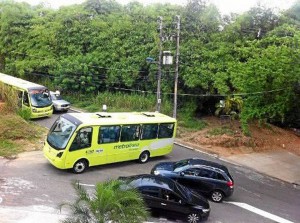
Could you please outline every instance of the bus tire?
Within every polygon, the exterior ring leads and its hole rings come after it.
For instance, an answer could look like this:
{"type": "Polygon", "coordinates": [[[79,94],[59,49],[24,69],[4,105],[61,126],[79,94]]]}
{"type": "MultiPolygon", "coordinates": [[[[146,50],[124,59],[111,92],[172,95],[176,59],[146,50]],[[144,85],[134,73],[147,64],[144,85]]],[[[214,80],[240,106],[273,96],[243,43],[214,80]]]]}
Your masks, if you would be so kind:
{"type": "Polygon", "coordinates": [[[84,159],[80,159],[82,160],[78,160],[74,165],[72,169],[74,173],[79,174],[84,172],[88,167],[88,162],[84,159]]]}
{"type": "Polygon", "coordinates": [[[147,151],[143,151],[140,155],[138,160],[140,164],[141,163],[145,163],[148,162],[148,161],[150,157],[150,153],[147,151]]]}

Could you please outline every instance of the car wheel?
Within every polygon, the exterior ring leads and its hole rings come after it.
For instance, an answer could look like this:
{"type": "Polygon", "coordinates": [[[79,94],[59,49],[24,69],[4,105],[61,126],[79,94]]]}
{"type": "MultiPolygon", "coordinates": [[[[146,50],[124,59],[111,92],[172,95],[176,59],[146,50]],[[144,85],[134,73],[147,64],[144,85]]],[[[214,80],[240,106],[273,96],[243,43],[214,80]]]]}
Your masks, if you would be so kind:
{"type": "Polygon", "coordinates": [[[212,192],[211,195],[211,199],[213,202],[217,202],[218,203],[222,202],[222,201],[224,197],[224,196],[223,192],[219,191],[220,190],[216,190],[212,192]]]}
{"type": "Polygon", "coordinates": [[[187,222],[190,223],[196,223],[200,222],[201,218],[201,216],[197,213],[190,213],[187,217],[187,222]]]}
{"type": "Polygon", "coordinates": [[[144,163],[148,162],[148,161],[150,157],[150,155],[148,151],[145,151],[141,153],[139,157],[139,160],[137,160],[141,163],[144,163]]]}
{"type": "Polygon", "coordinates": [[[74,165],[73,168],[73,172],[77,174],[83,173],[88,167],[88,165],[87,161],[82,159],[82,160],[77,161],[74,165]]]}

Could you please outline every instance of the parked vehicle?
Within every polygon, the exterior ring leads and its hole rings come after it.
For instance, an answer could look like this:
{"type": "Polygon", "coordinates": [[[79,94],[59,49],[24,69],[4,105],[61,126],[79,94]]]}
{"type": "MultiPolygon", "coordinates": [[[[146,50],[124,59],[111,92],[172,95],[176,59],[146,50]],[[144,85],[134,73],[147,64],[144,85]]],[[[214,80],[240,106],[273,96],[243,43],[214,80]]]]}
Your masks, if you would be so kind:
{"type": "Polygon", "coordinates": [[[53,107],[54,111],[68,111],[70,107],[70,102],[67,101],[62,98],[59,91],[53,92],[54,91],[50,91],[50,95],[53,103],[53,107]]]}
{"type": "Polygon", "coordinates": [[[223,165],[213,162],[201,159],[194,159],[187,159],[176,162],[163,162],[155,165],[151,171],[151,174],[164,176],[172,179],[187,187],[192,189],[200,193],[209,197],[212,201],[217,202],[221,202],[226,197],[231,196],[234,190],[234,181],[227,168],[223,165]]]}
{"type": "Polygon", "coordinates": [[[181,185],[170,179],[161,176],[157,176],[149,174],[145,174],[141,175],[137,175],[128,177],[120,177],[119,179],[127,182],[127,186],[135,188],[141,193],[146,204],[152,211],[160,213],[166,215],[170,215],[178,219],[183,219],[187,222],[194,223],[207,219],[210,213],[210,207],[209,203],[206,198],[203,197],[197,193],[181,185]]]}

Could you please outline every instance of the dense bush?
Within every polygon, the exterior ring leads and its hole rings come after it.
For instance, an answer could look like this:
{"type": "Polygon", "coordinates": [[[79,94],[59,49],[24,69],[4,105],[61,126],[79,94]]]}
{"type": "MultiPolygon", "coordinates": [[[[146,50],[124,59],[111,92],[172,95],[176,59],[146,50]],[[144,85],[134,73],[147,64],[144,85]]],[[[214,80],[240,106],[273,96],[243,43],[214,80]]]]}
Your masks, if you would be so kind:
{"type": "MultiPolygon", "coordinates": [[[[41,5],[33,7],[25,3],[18,3],[11,1],[0,1],[0,71],[28,79],[50,80],[49,86],[57,87],[67,93],[85,95],[96,95],[88,106],[90,110],[95,110],[102,103],[121,105],[117,109],[131,110],[148,109],[155,110],[156,100],[154,96],[157,88],[157,65],[147,64],[145,58],[151,56],[157,61],[159,37],[157,30],[157,17],[162,15],[164,24],[163,30],[165,35],[170,35],[176,31],[173,25],[175,15],[181,15],[179,83],[178,87],[179,99],[179,109],[187,107],[187,102],[193,101],[197,104],[193,114],[195,118],[206,109],[214,113],[216,100],[239,95],[243,101],[243,107],[240,115],[245,127],[250,119],[270,120],[275,123],[296,123],[300,115],[297,108],[300,102],[299,90],[300,78],[300,37],[299,0],[288,10],[278,13],[269,8],[258,6],[240,15],[222,16],[214,5],[201,0],[190,0],[186,6],[176,6],[168,4],[154,4],[146,6],[136,2],[123,5],[111,0],[88,0],[81,4],[53,10],[41,5]],[[107,91],[121,94],[112,98],[107,95],[107,91]],[[124,95],[136,96],[135,100],[130,100],[124,95]],[[209,109],[203,104],[210,104],[209,109]],[[119,97],[117,103],[112,101],[119,97]],[[142,94],[146,97],[137,96],[142,94]]],[[[163,67],[161,84],[163,95],[168,95],[164,101],[169,101],[165,107],[168,113],[172,110],[170,106],[174,83],[174,67],[163,67]]],[[[174,54],[176,43],[169,41],[163,41],[163,50],[171,50],[174,54]]]]}

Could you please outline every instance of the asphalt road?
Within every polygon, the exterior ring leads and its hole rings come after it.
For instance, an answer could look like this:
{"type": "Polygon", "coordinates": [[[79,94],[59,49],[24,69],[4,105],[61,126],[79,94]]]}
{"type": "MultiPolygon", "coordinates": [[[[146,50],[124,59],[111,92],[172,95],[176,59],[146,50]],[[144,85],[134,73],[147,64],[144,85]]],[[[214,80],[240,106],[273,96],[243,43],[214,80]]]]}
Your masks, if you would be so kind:
{"type": "MultiPolygon", "coordinates": [[[[175,145],[173,152],[167,156],[158,158],[152,159],[146,164],[139,164],[134,161],[112,164],[89,168],[84,174],[77,175],[70,172],[59,170],[49,164],[43,156],[41,151],[30,152],[21,154],[18,159],[12,160],[0,159],[0,207],[17,207],[42,208],[46,210],[52,208],[56,208],[61,202],[74,200],[74,192],[70,182],[77,180],[89,190],[93,190],[94,186],[97,182],[122,176],[126,176],[143,173],[149,173],[153,165],[161,161],[165,161],[178,160],[193,157],[198,157],[219,162],[225,164],[229,169],[235,181],[235,191],[233,195],[222,203],[218,204],[211,202],[211,214],[207,222],[221,223],[244,222],[258,223],[277,222],[287,223],[294,222],[300,222],[300,190],[295,188],[290,184],[266,176],[249,169],[231,164],[202,153],[188,149],[178,145],[175,145]]],[[[52,118],[41,119],[36,121],[39,124],[49,128],[59,114],[55,114],[52,118]]],[[[170,222],[173,220],[167,219],[163,219],[151,218],[150,221],[157,222],[170,222]]]]}

